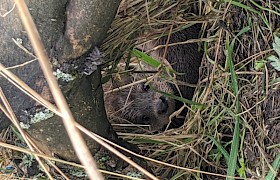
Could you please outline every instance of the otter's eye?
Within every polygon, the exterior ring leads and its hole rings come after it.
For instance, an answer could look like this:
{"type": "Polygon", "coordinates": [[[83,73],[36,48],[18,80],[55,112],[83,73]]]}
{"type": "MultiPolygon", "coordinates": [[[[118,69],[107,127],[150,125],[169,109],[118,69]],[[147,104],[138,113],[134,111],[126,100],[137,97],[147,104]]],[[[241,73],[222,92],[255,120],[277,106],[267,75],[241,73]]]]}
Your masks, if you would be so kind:
{"type": "Polygon", "coordinates": [[[151,87],[147,84],[143,84],[142,89],[144,91],[148,91],[150,88],[151,87]]]}
{"type": "Polygon", "coordinates": [[[150,117],[149,117],[145,115],[143,115],[142,118],[142,123],[146,125],[150,124],[150,117]]]}

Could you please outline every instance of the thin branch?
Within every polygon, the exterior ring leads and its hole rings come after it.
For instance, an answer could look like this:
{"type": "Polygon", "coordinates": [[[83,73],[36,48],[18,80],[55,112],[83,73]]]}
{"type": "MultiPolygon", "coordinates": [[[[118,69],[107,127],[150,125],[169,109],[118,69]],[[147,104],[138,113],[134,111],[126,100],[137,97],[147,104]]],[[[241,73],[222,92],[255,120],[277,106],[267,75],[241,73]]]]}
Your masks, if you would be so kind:
{"type": "Polygon", "coordinates": [[[53,74],[49,60],[44,50],[45,49],[42,43],[41,39],[27,7],[24,0],[16,0],[16,5],[18,9],[22,22],[27,32],[29,38],[34,49],[35,53],[39,60],[42,69],[49,86],[52,94],[60,112],[61,112],[64,125],[72,144],[75,151],[79,159],[84,166],[91,180],[92,179],[98,179],[102,180],[103,178],[101,174],[98,170],[97,166],[79,130],[75,126],[75,121],[73,116],[63,95],[60,89],[57,81],[53,74]]]}

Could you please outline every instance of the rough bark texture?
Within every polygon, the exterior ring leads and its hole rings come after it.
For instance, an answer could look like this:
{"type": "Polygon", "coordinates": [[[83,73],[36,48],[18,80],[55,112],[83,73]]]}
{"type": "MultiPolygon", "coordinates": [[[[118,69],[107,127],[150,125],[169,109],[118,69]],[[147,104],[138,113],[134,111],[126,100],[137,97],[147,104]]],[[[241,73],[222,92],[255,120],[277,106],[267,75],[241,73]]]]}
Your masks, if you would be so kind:
{"type": "Polygon", "coordinates": [[[71,0],[67,6],[67,21],[65,35],[63,39],[63,56],[66,58],[75,58],[79,57],[92,48],[92,45],[96,45],[101,44],[105,37],[108,29],[115,15],[118,5],[120,1],[111,0],[107,1],[101,0],[96,0],[92,1],[88,0],[84,1],[80,0],[71,0]]]}
{"type": "MultiPolygon", "coordinates": [[[[64,67],[67,63],[71,65],[72,60],[85,59],[93,46],[98,45],[102,42],[117,10],[118,5],[120,1],[111,0],[107,1],[99,0],[74,1],[60,0],[36,1],[26,0],[27,4],[36,24],[47,52],[53,62],[57,63],[54,68],[64,67]]],[[[90,130],[120,144],[124,142],[116,136],[107,119],[103,102],[103,96],[102,87],[100,83],[100,69],[97,69],[94,73],[88,76],[79,74],[76,72],[67,72],[70,73],[76,73],[76,78],[69,83],[61,83],[63,92],[77,121],[90,130]]],[[[33,54],[32,48],[22,25],[16,9],[4,17],[0,17],[0,27],[1,31],[0,36],[0,62],[7,67],[23,64],[35,58],[20,48],[12,39],[13,38],[33,54]]],[[[54,116],[45,120],[32,124],[28,131],[31,135],[45,152],[54,153],[61,157],[69,160],[78,161],[59,117],[54,116]]],[[[41,107],[34,101],[14,86],[0,75],[0,87],[2,88],[14,111],[19,120],[25,123],[29,123],[29,116],[39,111],[41,107]]],[[[14,73],[45,98],[51,101],[53,101],[37,60],[10,70],[14,73]]],[[[3,9],[9,11],[13,6],[13,1],[3,0],[0,5],[0,13],[4,15],[3,9]]],[[[6,128],[10,123],[1,111],[0,114],[0,130],[6,128]]],[[[92,152],[98,151],[100,147],[92,141],[86,139],[92,152]]]]}
{"type": "MultiPolygon", "coordinates": [[[[97,70],[96,73],[89,76],[84,75],[79,77],[62,88],[65,95],[70,106],[72,112],[75,118],[82,126],[87,127],[90,131],[95,132],[104,137],[108,137],[110,133],[112,133],[109,122],[107,121],[103,103],[103,93],[100,87],[100,70],[97,70]]],[[[54,116],[50,118],[37,123],[32,124],[27,131],[31,134],[33,139],[37,140],[37,142],[43,142],[43,144],[37,144],[41,147],[48,146],[42,149],[47,149],[46,153],[49,151],[65,159],[72,161],[78,161],[78,160],[71,146],[71,143],[66,132],[64,129],[62,121],[59,116],[54,116]]],[[[87,144],[90,150],[94,153],[98,151],[101,146],[88,138],[86,138],[87,144]]]]}
{"type": "MultiPolygon", "coordinates": [[[[6,16],[1,18],[0,29],[1,29],[0,38],[1,39],[0,44],[0,62],[7,67],[10,67],[24,63],[34,59],[34,57],[28,54],[13,42],[13,38],[33,54],[32,48],[25,31],[22,25],[16,9],[15,9],[6,16]]],[[[59,32],[62,33],[64,28],[65,20],[65,10],[66,0],[58,1],[60,0],[52,0],[48,1],[26,1],[29,7],[39,31],[47,52],[49,53],[52,47],[59,38],[59,32]],[[54,3],[57,6],[53,6],[54,3]]],[[[47,87],[40,68],[39,67],[38,61],[34,61],[34,62],[12,69],[13,74],[14,73],[24,81],[37,92],[43,94],[48,99],[47,87]]],[[[0,77],[0,85],[12,106],[18,118],[19,117],[24,114],[24,110],[34,107],[36,103],[6,80],[2,77],[0,77]]],[[[0,5],[0,9],[9,10],[13,8],[13,1],[3,0],[0,5]]],[[[0,111],[0,130],[8,126],[9,122],[0,111]]],[[[3,10],[0,14],[4,14],[3,10]]]]}

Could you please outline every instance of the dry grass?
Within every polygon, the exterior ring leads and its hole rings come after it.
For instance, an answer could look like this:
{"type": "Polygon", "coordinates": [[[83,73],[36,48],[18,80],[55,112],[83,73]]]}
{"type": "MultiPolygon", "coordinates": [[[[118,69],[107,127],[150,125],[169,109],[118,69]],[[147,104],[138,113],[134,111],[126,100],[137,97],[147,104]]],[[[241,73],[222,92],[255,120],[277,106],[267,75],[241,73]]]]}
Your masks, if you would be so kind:
{"type": "Polygon", "coordinates": [[[168,33],[171,27],[175,30],[186,27],[194,22],[203,24],[201,31],[202,35],[201,46],[204,50],[204,54],[199,85],[193,98],[195,102],[206,105],[206,108],[199,109],[195,106],[191,106],[183,127],[166,131],[155,135],[145,135],[120,133],[122,137],[139,146],[144,155],[178,167],[150,162],[154,174],[162,178],[183,179],[203,178],[207,179],[222,178],[218,175],[228,175],[246,178],[264,178],[272,168],[272,163],[280,153],[277,135],[280,126],[279,118],[274,119],[274,134],[268,130],[268,119],[264,117],[264,111],[268,102],[267,95],[276,90],[279,84],[279,73],[267,62],[267,57],[272,54],[273,33],[280,27],[280,7],[278,1],[223,1],[219,2],[213,1],[168,1],[124,1],[114,22],[108,38],[103,47],[109,58],[117,64],[123,53],[144,39],[152,39],[168,33]],[[183,18],[184,10],[188,11],[193,5],[197,14],[189,14],[183,18]],[[217,174],[212,176],[204,173],[212,172],[217,174]],[[189,168],[194,171],[187,171],[183,168],[189,168]],[[256,69],[257,65],[261,65],[260,69],[256,69]],[[199,170],[204,172],[198,172],[194,170],[199,170]]]}
{"type": "MultiPolygon", "coordinates": [[[[264,178],[272,168],[273,164],[280,152],[279,142],[275,141],[271,130],[275,130],[277,136],[279,129],[267,128],[273,122],[275,127],[279,127],[279,118],[272,119],[270,115],[280,116],[277,105],[273,106],[270,102],[278,103],[277,99],[279,82],[279,73],[266,61],[268,56],[274,53],[272,49],[273,34],[280,25],[280,8],[278,0],[248,1],[196,1],[190,0],[174,1],[160,0],[154,1],[132,0],[124,0],[107,39],[103,44],[103,48],[111,64],[115,67],[123,55],[138,43],[168,34],[171,27],[175,31],[189,26],[196,23],[202,24],[200,43],[204,53],[200,79],[193,101],[205,105],[205,107],[189,106],[189,111],[184,126],[177,129],[173,129],[154,135],[120,133],[121,137],[135,144],[141,149],[144,156],[155,160],[147,159],[154,174],[163,179],[224,179],[225,175],[247,178],[264,178]],[[189,11],[193,6],[196,14],[185,14],[184,11],[189,11]],[[255,68],[257,64],[262,65],[257,71],[255,68]],[[268,114],[270,108],[274,110],[272,114],[268,114]]],[[[10,157],[14,156],[9,149],[1,150],[1,168],[9,164],[10,157]]],[[[1,134],[4,140],[13,138],[10,133],[1,134]]],[[[15,178],[23,174],[14,174],[9,178],[15,178]]]]}

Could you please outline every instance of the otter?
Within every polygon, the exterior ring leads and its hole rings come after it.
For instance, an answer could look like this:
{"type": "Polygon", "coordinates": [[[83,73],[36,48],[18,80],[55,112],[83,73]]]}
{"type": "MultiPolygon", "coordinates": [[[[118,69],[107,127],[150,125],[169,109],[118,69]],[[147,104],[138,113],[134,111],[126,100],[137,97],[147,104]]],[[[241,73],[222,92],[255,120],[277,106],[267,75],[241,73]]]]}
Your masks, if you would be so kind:
{"type": "MultiPolygon", "coordinates": [[[[113,123],[116,122],[116,118],[120,119],[121,118],[129,121],[135,124],[150,125],[151,130],[157,130],[165,125],[169,122],[169,117],[175,110],[175,100],[170,98],[166,97],[160,93],[154,90],[160,90],[170,94],[174,94],[173,90],[169,84],[161,80],[153,79],[148,85],[144,82],[138,83],[130,87],[106,94],[105,95],[104,99],[106,111],[110,120],[114,119],[113,123]]],[[[111,86],[114,88],[121,87],[124,85],[132,83],[136,81],[145,79],[145,77],[141,75],[131,75],[128,77],[124,75],[120,80],[114,79],[111,86]]],[[[106,85],[104,88],[105,91],[109,89],[106,85]]]]}
{"type": "MultiPolygon", "coordinates": [[[[115,118],[112,117],[123,119],[135,124],[150,125],[152,131],[159,130],[169,123],[169,118],[172,113],[180,108],[183,103],[164,95],[164,93],[171,94],[178,96],[181,96],[187,99],[192,99],[194,88],[186,85],[179,85],[179,89],[173,84],[161,78],[153,78],[146,82],[142,82],[134,85],[128,88],[121,89],[118,91],[106,93],[104,97],[105,107],[110,121],[115,118]]],[[[168,46],[165,58],[176,72],[181,73],[175,77],[178,80],[186,83],[187,84],[195,84],[198,82],[199,74],[199,69],[201,62],[202,54],[199,50],[197,43],[178,43],[186,41],[190,39],[198,39],[200,26],[195,25],[189,28],[171,34],[169,44],[176,43],[178,45],[168,46]]],[[[122,75],[117,77],[113,77],[111,83],[109,83],[104,86],[104,90],[107,91],[111,88],[116,88],[136,81],[145,79],[148,76],[141,73],[135,73],[128,75],[122,75]]],[[[142,51],[147,51],[159,45],[166,45],[167,41],[167,35],[158,40],[149,42],[139,47],[142,51]]],[[[153,58],[163,62],[164,48],[154,51],[149,54],[153,58]]],[[[139,68],[148,71],[153,69],[146,65],[144,65],[139,68]]],[[[173,126],[179,126],[184,123],[180,121],[173,126]]]]}

